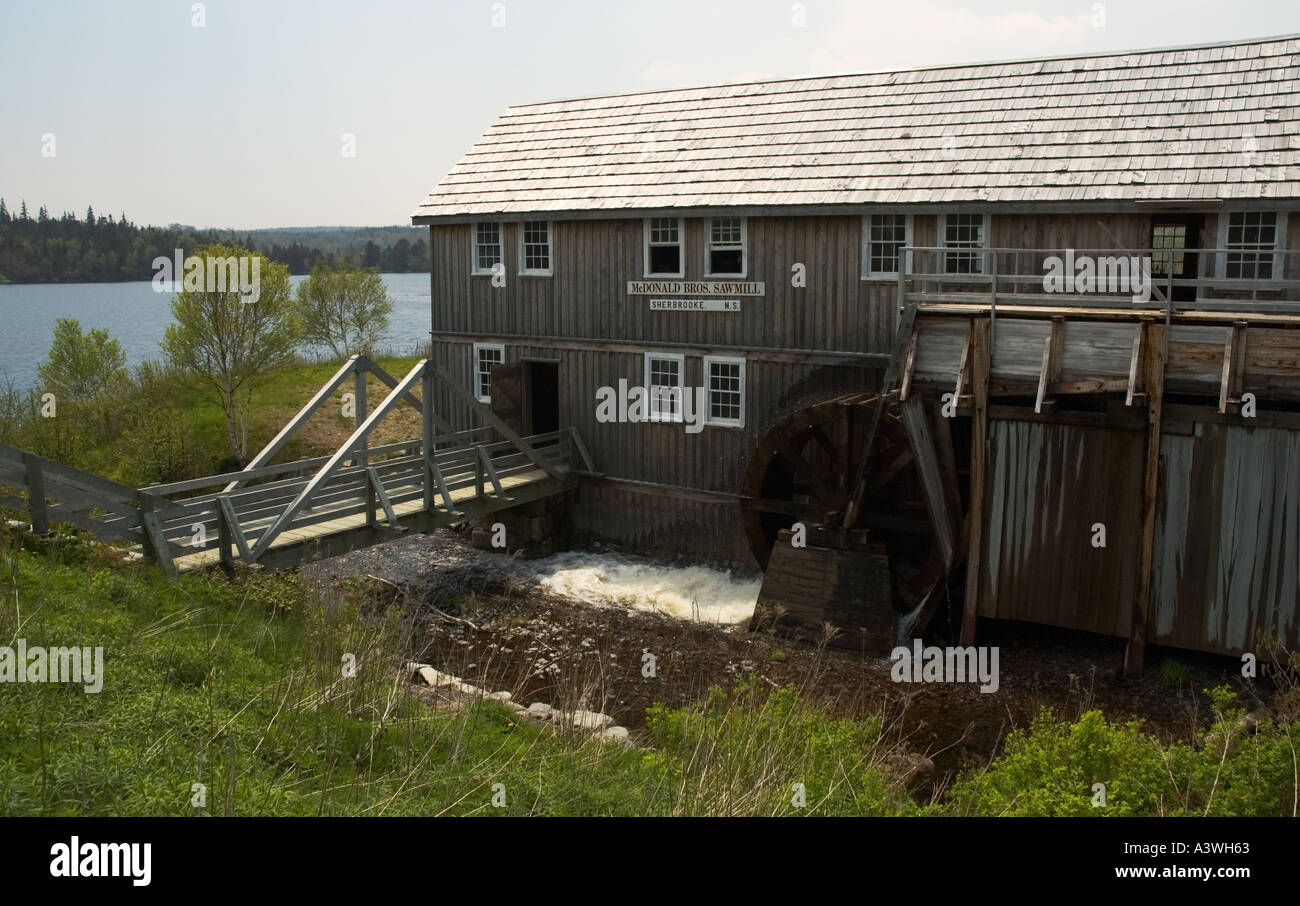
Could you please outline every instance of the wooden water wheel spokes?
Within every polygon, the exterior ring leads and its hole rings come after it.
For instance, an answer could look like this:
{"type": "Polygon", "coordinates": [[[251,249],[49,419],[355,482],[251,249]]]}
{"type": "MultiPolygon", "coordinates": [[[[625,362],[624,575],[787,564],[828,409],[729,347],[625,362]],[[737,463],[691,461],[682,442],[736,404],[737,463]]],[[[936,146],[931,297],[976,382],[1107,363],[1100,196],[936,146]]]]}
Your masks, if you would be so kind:
{"type": "MultiPolygon", "coordinates": [[[[856,395],[826,401],[798,410],[775,424],[761,440],[749,464],[742,490],[744,528],[756,559],[765,569],[779,532],[800,521],[809,526],[839,527],[863,453],[876,399],[872,396],[856,395]]],[[[911,452],[896,412],[886,412],[871,453],[863,512],[881,512],[903,516],[909,515],[903,485],[910,476],[911,452]]]]}

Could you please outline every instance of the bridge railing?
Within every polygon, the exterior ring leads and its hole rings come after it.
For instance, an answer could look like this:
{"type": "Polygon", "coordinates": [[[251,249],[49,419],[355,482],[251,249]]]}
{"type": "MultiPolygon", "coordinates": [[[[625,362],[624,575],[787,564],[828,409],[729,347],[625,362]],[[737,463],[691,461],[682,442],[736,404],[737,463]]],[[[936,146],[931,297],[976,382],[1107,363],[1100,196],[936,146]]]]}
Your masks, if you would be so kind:
{"type": "Polygon", "coordinates": [[[0,485],[14,484],[22,497],[5,496],[0,487],[0,504],[31,509],[33,526],[44,532],[51,522],[67,521],[106,539],[138,544],[174,572],[175,560],[215,549],[221,563],[256,562],[279,539],[304,540],[309,536],[380,524],[396,527],[405,515],[434,512],[448,521],[512,504],[512,488],[563,477],[573,471],[596,472],[588,451],[573,428],[523,438],[466,391],[439,375],[430,363],[422,360],[399,382],[362,355],[350,359],[243,470],[132,489],[0,444],[0,485]],[[333,454],[276,464],[269,461],[352,374],[356,377],[357,427],[333,454]],[[401,405],[412,405],[421,411],[422,437],[371,447],[368,439],[384,418],[401,405]],[[456,432],[434,408],[435,387],[439,380],[485,424],[456,432]],[[393,389],[371,412],[365,403],[364,377],[372,372],[393,389]]]}

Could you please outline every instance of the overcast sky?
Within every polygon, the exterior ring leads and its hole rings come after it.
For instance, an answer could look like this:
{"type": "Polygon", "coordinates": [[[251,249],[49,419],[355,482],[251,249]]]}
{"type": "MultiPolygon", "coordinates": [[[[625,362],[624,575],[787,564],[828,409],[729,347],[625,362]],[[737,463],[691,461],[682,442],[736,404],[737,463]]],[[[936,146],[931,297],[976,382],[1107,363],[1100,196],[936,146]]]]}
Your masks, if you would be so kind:
{"type": "Polygon", "coordinates": [[[407,224],[415,206],[505,106],[533,101],[693,85],[1208,42],[1300,32],[1300,5],[1294,0],[1141,0],[1001,2],[789,0],[507,0],[300,2],[285,0],[151,0],[0,0],[0,195],[15,212],[24,198],[31,210],[125,212],[137,223],[238,227],[407,224]],[[345,156],[345,133],[354,136],[355,156],[345,156]]]}

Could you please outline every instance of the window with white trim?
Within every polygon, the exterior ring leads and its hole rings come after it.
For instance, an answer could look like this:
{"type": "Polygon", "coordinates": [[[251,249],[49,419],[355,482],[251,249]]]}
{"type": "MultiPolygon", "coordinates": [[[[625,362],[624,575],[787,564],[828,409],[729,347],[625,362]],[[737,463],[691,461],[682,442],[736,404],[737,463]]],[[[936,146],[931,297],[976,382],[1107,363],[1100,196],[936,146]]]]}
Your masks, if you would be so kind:
{"type": "Polygon", "coordinates": [[[709,222],[709,230],[706,260],[707,268],[705,276],[714,277],[722,276],[735,277],[744,277],[746,272],[746,239],[747,227],[745,217],[727,217],[725,218],[712,218],[709,222]]]}
{"type": "Polygon", "coordinates": [[[474,343],[473,348],[473,383],[475,396],[481,403],[491,403],[491,366],[505,363],[505,346],[501,344],[490,344],[474,343]]]}
{"type": "Polygon", "coordinates": [[[675,354],[645,353],[645,378],[644,385],[647,393],[646,410],[648,420],[678,422],[683,421],[684,356],[675,354]]]}
{"type": "Polygon", "coordinates": [[[862,279],[897,278],[902,250],[910,241],[911,218],[904,214],[876,214],[863,217],[862,279]]]}
{"type": "Polygon", "coordinates": [[[473,249],[472,274],[477,275],[492,275],[503,260],[502,251],[502,225],[498,223],[476,223],[473,228],[473,249]]]}
{"type": "Polygon", "coordinates": [[[682,232],[682,223],[680,218],[650,218],[645,221],[645,276],[683,277],[682,232]]]}
{"type": "Polygon", "coordinates": [[[704,356],[703,363],[706,394],[704,420],[705,424],[732,427],[745,427],[745,359],[719,356],[704,356]]]}
{"type": "Polygon", "coordinates": [[[1221,276],[1232,279],[1272,280],[1278,268],[1278,252],[1285,227],[1285,215],[1277,212],[1241,211],[1221,214],[1220,247],[1226,250],[1215,257],[1222,259],[1217,268],[1221,276]]]}
{"type": "Polygon", "coordinates": [[[551,225],[546,221],[522,222],[520,229],[520,259],[519,274],[525,276],[552,276],[551,225]]]}
{"type": "Polygon", "coordinates": [[[944,274],[983,274],[985,254],[982,250],[987,247],[987,228],[985,215],[980,213],[945,214],[940,225],[940,243],[944,248],[944,274]]]}

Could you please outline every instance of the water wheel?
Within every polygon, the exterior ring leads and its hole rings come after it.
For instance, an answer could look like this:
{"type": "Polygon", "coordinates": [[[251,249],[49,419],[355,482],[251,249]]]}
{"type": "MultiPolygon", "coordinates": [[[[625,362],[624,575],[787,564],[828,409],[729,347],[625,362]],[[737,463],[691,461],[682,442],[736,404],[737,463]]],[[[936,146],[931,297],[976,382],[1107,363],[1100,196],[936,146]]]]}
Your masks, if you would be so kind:
{"type": "MultiPolygon", "coordinates": [[[[896,404],[889,405],[883,413],[869,455],[865,446],[879,398],[869,393],[831,399],[796,411],[777,422],[762,438],[750,461],[742,489],[743,524],[755,559],[767,573],[780,533],[800,521],[818,538],[817,545],[887,552],[888,565],[882,606],[895,608],[897,618],[914,609],[936,581],[937,554],[910,443],[896,404]],[[847,504],[865,455],[866,465],[861,515],[850,534],[840,533],[847,504]]],[[[852,604],[842,599],[808,603],[808,613],[830,614],[852,604]]]]}
{"type": "MultiPolygon", "coordinates": [[[[829,400],[796,411],[776,423],[761,440],[750,461],[742,489],[744,526],[755,560],[766,569],[779,532],[799,520],[810,526],[838,527],[857,476],[876,403],[875,395],[852,395],[829,400]]],[[[861,525],[876,529],[884,540],[900,532],[927,534],[924,505],[914,479],[911,450],[895,406],[883,415],[867,465],[867,480],[861,525]]]]}

